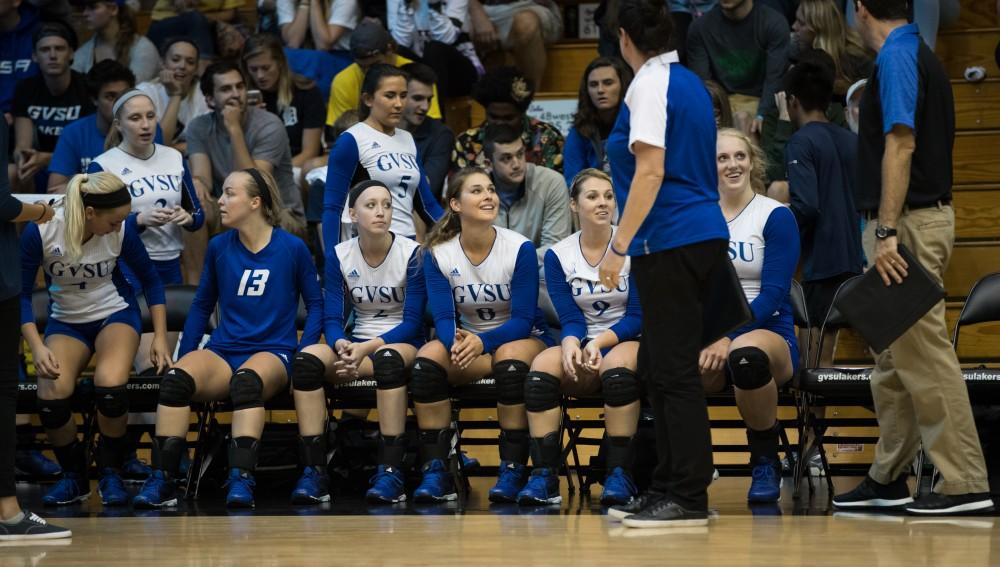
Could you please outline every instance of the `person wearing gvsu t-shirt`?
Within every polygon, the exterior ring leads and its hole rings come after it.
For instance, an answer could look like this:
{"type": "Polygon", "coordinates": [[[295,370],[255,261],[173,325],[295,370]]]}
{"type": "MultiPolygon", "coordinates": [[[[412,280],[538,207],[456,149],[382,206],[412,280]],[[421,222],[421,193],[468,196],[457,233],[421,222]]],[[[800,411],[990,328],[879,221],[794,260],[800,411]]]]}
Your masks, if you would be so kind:
{"type": "Polygon", "coordinates": [[[15,140],[16,190],[23,192],[45,192],[48,180],[48,167],[63,127],[80,118],[93,113],[95,108],[87,90],[84,75],[71,71],[70,66],[76,46],[76,35],[67,25],[60,22],[47,22],[34,33],[34,57],[40,64],[41,74],[20,82],[16,87],[13,106],[15,140]]]}

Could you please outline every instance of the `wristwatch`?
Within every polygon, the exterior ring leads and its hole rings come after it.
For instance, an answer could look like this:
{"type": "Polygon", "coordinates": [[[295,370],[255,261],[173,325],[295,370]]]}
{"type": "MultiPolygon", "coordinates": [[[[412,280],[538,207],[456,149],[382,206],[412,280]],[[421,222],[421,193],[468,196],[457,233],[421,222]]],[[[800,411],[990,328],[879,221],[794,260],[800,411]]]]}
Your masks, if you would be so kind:
{"type": "Polygon", "coordinates": [[[888,238],[893,237],[897,235],[897,229],[888,227],[882,225],[878,225],[875,231],[875,235],[878,240],[884,240],[888,238]]]}

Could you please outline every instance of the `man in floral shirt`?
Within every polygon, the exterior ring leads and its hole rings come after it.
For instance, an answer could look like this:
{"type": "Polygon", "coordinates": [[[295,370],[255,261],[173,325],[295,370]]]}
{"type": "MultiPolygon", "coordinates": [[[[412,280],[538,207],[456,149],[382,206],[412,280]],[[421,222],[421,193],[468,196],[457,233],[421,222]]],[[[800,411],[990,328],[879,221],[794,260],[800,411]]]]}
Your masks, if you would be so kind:
{"type": "Polygon", "coordinates": [[[562,150],[564,143],[564,137],[555,126],[525,115],[534,95],[528,86],[527,80],[515,67],[501,67],[486,74],[477,84],[473,94],[476,101],[484,107],[486,114],[485,122],[458,135],[452,154],[452,171],[471,165],[487,166],[483,151],[485,132],[488,125],[506,124],[521,129],[528,162],[562,172],[562,150]]]}

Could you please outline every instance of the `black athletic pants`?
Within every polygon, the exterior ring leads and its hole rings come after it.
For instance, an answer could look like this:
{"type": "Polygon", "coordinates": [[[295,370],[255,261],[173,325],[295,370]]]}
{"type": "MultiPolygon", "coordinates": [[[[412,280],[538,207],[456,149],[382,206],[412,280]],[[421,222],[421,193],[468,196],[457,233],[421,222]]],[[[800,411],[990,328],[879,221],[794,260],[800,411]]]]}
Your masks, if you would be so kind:
{"type": "Polygon", "coordinates": [[[662,493],[683,507],[694,510],[707,510],[707,490],[713,475],[712,447],[707,407],[698,367],[703,323],[702,309],[709,275],[719,262],[729,261],[724,240],[712,240],[641,256],[632,256],[631,271],[638,290],[643,316],[639,355],[639,369],[654,413],[658,463],[653,473],[651,490],[662,493]]]}
{"type": "Polygon", "coordinates": [[[0,497],[15,496],[14,462],[16,445],[15,423],[19,373],[18,368],[19,359],[18,352],[20,336],[20,297],[16,295],[0,302],[0,497]]]}

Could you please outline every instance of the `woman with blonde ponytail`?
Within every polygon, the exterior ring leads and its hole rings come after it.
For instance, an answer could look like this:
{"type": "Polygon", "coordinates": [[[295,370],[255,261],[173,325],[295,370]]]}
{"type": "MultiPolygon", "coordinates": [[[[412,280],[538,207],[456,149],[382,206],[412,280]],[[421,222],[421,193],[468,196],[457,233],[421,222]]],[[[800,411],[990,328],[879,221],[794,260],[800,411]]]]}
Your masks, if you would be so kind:
{"type": "Polygon", "coordinates": [[[273,176],[254,168],[231,173],[223,182],[223,192],[218,203],[223,226],[231,229],[210,240],[200,283],[186,321],[177,364],[165,373],[160,390],[152,455],[153,471],[132,503],[136,508],[159,508],[177,505],[175,481],[186,446],[192,397],[204,401],[232,400],[233,409],[227,503],[231,507],[253,508],[256,458],[265,418],[264,402],[287,388],[293,357],[298,349],[317,343],[322,332],[323,300],[315,266],[305,242],[276,226],[286,218],[273,176]],[[198,349],[209,319],[218,305],[220,315],[218,324],[204,348],[198,349]],[[302,338],[298,340],[296,318],[300,297],[304,300],[308,314],[302,338]]]}
{"type": "Polygon", "coordinates": [[[437,338],[418,350],[410,385],[420,433],[420,452],[423,464],[423,480],[413,495],[416,501],[430,502],[452,500],[457,497],[447,461],[453,435],[449,387],[492,375],[497,385],[501,461],[498,481],[488,494],[492,502],[514,502],[526,482],[529,441],[525,402],[525,382],[532,359],[553,343],[538,304],[539,282],[536,251],[531,241],[511,230],[494,226],[500,204],[493,182],[483,169],[470,166],[453,175],[446,194],[447,212],[428,234],[424,246],[423,267],[437,338]]]}
{"type": "Polygon", "coordinates": [[[87,499],[90,493],[84,447],[77,439],[77,429],[70,403],[77,379],[93,355],[96,359],[95,382],[100,439],[97,462],[101,474],[99,489],[104,506],[125,505],[129,498],[119,475],[128,449],[126,434],[128,403],[126,385],[139,344],[141,317],[135,294],[125,281],[120,266],[126,261],[142,284],[153,322],[154,336],[149,352],[149,363],[161,371],[173,363],[167,344],[163,285],[139,235],[128,189],[118,177],[109,173],[79,174],[69,180],[63,206],[45,225],[29,224],[21,236],[22,258],[21,330],[31,349],[37,373],[39,418],[63,470],[63,477],[42,497],[45,505],[63,505],[87,499]],[[49,285],[50,313],[43,340],[34,321],[31,297],[39,265],[49,285]]]}

